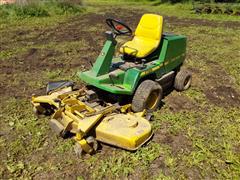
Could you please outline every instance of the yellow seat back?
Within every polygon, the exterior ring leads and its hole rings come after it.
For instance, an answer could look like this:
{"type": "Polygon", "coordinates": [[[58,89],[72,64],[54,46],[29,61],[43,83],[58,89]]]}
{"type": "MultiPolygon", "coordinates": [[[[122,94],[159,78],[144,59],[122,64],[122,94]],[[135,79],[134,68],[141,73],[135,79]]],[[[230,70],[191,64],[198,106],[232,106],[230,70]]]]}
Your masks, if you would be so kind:
{"type": "Polygon", "coordinates": [[[142,37],[150,39],[159,41],[160,44],[160,42],[162,33],[163,25],[163,17],[159,15],[153,14],[144,14],[141,19],[139,23],[135,32],[135,36],[140,37],[142,37]]]}
{"type": "Polygon", "coordinates": [[[159,46],[161,39],[162,32],[163,26],[163,17],[159,15],[153,14],[144,14],[141,19],[136,29],[134,38],[130,41],[126,42],[120,49],[120,52],[123,53],[135,56],[138,58],[142,58],[147,56],[153,52],[159,46]]]}

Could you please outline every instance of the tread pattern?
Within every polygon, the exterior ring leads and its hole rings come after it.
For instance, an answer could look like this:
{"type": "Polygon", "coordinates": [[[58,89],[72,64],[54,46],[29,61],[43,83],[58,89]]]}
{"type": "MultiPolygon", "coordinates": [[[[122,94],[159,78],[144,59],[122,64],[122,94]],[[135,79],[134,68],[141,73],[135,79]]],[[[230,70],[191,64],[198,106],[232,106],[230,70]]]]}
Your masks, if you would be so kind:
{"type": "Polygon", "coordinates": [[[134,112],[138,112],[143,111],[146,107],[146,102],[148,98],[152,91],[156,90],[160,90],[160,93],[158,102],[156,106],[157,107],[152,110],[154,110],[158,107],[162,98],[162,89],[160,85],[158,83],[151,80],[145,80],[140,84],[135,93],[132,102],[132,109],[134,112]]]}
{"type": "Polygon", "coordinates": [[[188,89],[190,87],[191,83],[192,76],[190,72],[186,70],[180,70],[177,74],[175,78],[174,84],[174,88],[179,91],[182,91],[188,89]],[[188,82],[186,85],[185,82],[188,78],[188,82]]]}

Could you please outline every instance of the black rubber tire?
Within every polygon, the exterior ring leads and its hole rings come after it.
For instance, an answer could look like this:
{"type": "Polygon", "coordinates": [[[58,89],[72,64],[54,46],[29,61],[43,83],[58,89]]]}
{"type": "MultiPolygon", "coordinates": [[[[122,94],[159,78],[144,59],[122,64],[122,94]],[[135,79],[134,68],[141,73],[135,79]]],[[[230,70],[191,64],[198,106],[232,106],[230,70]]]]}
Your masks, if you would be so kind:
{"type": "Polygon", "coordinates": [[[154,111],[158,108],[161,101],[163,95],[163,91],[161,86],[157,82],[150,80],[145,80],[139,85],[133,97],[132,104],[132,110],[135,112],[140,112],[144,110],[145,108],[148,112],[152,112],[154,111]],[[156,100],[153,106],[154,107],[149,108],[148,105],[149,98],[151,97],[154,92],[156,96],[157,94],[156,100]]]}
{"type": "Polygon", "coordinates": [[[36,117],[38,117],[44,114],[38,110],[34,105],[33,107],[33,113],[34,113],[36,117]]]}
{"type": "Polygon", "coordinates": [[[95,153],[97,151],[98,147],[98,143],[96,139],[92,136],[90,136],[86,138],[87,143],[92,147],[93,151],[92,153],[95,153]]]}
{"type": "Polygon", "coordinates": [[[180,70],[177,74],[175,78],[174,84],[174,88],[178,91],[182,91],[186,90],[191,86],[192,76],[190,72],[185,70],[180,70]]]}
{"type": "Polygon", "coordinates": [[[62,137],[64,139],[68,138],[70,133],[69,131],[64,130],[59,133],[60,137],[62,137]]]}
{"type": "Polygon", "coordinates": [[[74,147],[74,151],[78,158],[81,158],[84,152],[81,146],[77,141],[74,147]]]}

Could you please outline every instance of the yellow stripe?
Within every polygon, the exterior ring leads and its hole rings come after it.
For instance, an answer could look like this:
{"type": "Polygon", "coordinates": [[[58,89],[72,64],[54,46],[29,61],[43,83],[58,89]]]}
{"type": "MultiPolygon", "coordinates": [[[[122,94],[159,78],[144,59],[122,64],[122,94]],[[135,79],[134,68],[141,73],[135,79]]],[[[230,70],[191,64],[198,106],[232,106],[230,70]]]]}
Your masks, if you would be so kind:
{"type": "MultiPolygon", "coordinates": [[[[161,68],[163,65],[163,64],[159,64],[161,65],[152,68],[145,71],[140,74],[141,77],[146,75],[161,68]]],[[[185,53],[182,54],[172,59],[167,60],[164,62],[164,65],[168,65],[169,63],[174,61],[181,57],[185,56],[185,53]]]]}
{"type": "Polygon", "coordinates": [[[152,70],[153,71],[160,69],[160,66],[155,66],[157,67],[153,67],[152,70]]]}
{"type": "Polygon", "coordinates": [[[165,60],[164,64],[167,65],[167,64],[176,60],[181,57],[184,57],[185,55],[185,53],[184,53],[180,55],[171,59],[167,60],[165,60]]]}
{"type": "Polygon", "coordinates": [[[141,77],[155,71],[159,69],[164,65],[162,64],[161,64],[157,66],[152,68],[145,71],[140,74],[141,77]]]}

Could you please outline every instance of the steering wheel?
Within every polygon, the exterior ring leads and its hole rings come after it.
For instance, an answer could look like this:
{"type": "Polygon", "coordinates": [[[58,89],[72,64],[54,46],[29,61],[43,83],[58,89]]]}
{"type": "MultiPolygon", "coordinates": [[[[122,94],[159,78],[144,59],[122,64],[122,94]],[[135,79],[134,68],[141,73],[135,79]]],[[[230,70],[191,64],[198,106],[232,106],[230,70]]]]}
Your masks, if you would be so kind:
{"type": "Polygon", "coordinates": [[[110,18],[106,19],[106,21],[107,25],[111,28],[116,35],[127,35],[131,36],[132,35],[132,31],[131,28],[124,23],[118,20],[110,18]]]}

